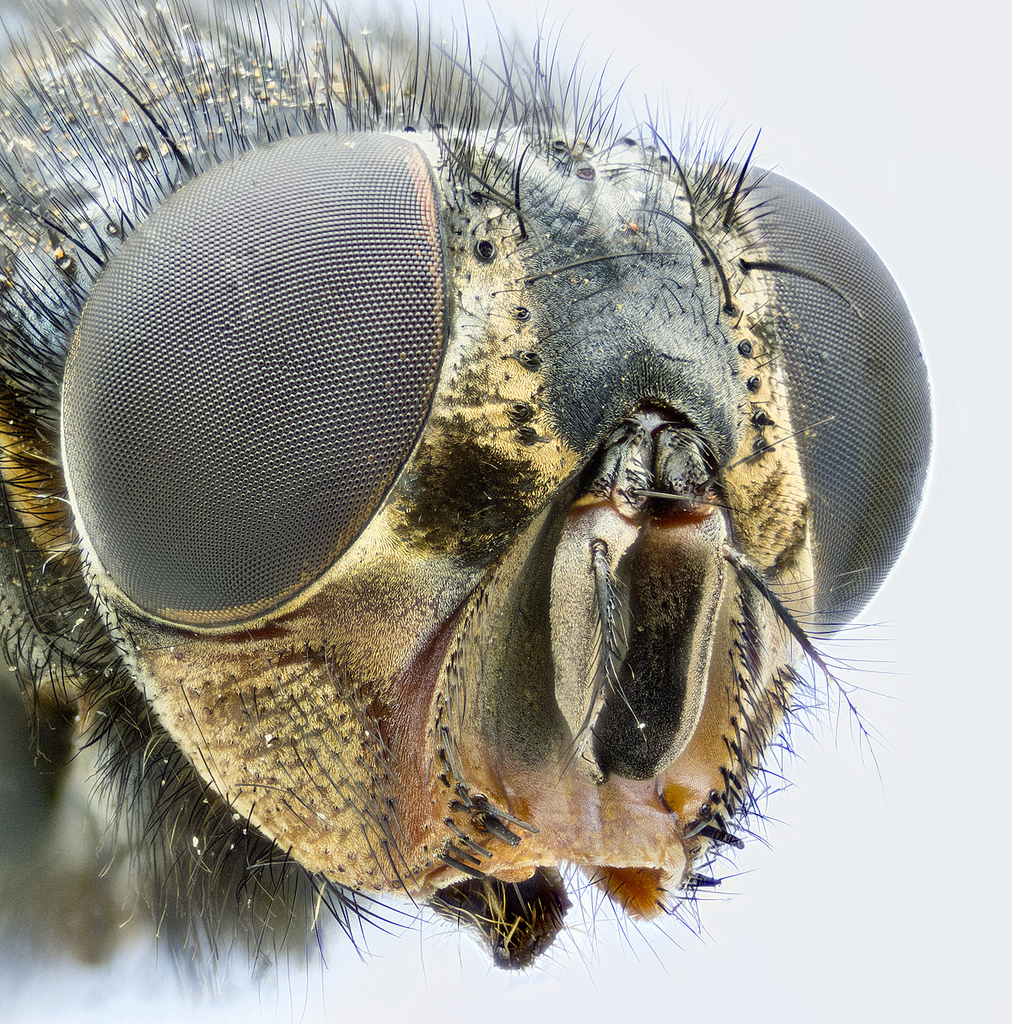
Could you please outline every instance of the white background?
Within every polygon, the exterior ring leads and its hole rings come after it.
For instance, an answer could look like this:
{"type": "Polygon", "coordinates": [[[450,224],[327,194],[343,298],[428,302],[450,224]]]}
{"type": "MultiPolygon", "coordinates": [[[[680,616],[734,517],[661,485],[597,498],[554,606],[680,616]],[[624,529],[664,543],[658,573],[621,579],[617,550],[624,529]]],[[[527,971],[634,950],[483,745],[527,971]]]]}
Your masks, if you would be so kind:
{"type": "MultiPolygon", "coordinates": [[[[740,872],[702,906],[702,938],[673,921],[639,930],[615,921],[608,909],[572,913],[573,931],[552,956],[531,973],[505,976],[470,942],[429,923],[393,938],[372,934],[365,962],[338,948],[324,972],[284,971],[277,988],[232,980],[218,996],[200,1002],[180,993],[170,967],[146,950],[128,951],[110,968],[87,970],[45,963],[15,986],[12,1019],[29,1021],[406,1021],[743,1021],[1012,1021],[1007,750],[1012,712],[1008,663],[1009,509],[1007,419],[1012,360],[1008,310],[1009,186],[1007,16],[995,3],[961,2],[936,15],[928,4],[850,1],[833,5],[784,0],[583,0],[553,5],[547,20],[594,71],[610,59],[607,81],[614,84],[631,71],[625,95],[640,108],[664,98],[677,126],[686,108],[748,135],[763,127],[759,159],[828,199],[863,232],[898,278],[919,326],[934,386],[936,452],[924,514],[895,573],[861,620],[868,626],[835,650],[853,663],[849,678],[870,690],[860,704],[887,744],[880,751],[881,778],[853,741],[846,719],[809,742],[800,734],[795,788],[770,806],[769,850],[754,842],[737,860],[740,872]]],[[[498,0],[498,23],[534,40],[541,18],[528,0],[498,0]]],[[[488,37],[489,11],[477,4],[467,10],[474,39],[488,37]]],[[[461,5],[438,5],[434,16],[460,19],[461,5]]]]}

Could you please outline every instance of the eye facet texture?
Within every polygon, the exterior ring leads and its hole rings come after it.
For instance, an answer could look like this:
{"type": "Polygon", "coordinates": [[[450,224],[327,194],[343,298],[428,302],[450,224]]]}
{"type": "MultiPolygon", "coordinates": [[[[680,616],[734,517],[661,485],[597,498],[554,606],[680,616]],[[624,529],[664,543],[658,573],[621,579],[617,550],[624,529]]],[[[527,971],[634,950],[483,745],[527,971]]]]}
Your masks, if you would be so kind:
{"type": "Polygon", "coordinates": [[[788,398],[812,505],[817,612],[828,627],[852,618],[875,593],[899,554],[919,509],[930,453],[931,436],[929,386],[915,326],[895,281],[865,239],[830,206],[790,180],[767,173],[751,193],[759,214],[759,233],[774,269],[778,333],[788,375],[788,398]]]}
{"type": "Polygon", "coordinates": [[[136,229],[96,282],[84,309],[68,360],[63,395],[64,459],[81,526],[104,571],[140,608],[174,622],[215,625],[239,621],[266,610],[319,576],[350,543],[375,509],[410,451],[426,417],[441,359],[444,335],[443,261],[438,206],[427,162],[418,147],[397,136],[343,136],[323,132],[282,141],[245,154],[203,174],[168,199],[136,229]]]}
{"type": "MultiPolygon", "coordinates": [[[[800,652],[833,679],[804,630],[851,618],[885,577],[912,523],[929,455],[929,391],[913,325],[894,283],[862,238],[830,208],[790,182],[704,151],[677,159],[653,126],[638,139],[615,133],[611,106],[585,99],[541,57],[502,51],[490,68],[394,30],[356,35],[325,7],[266,46],[263,26],[237,8],[234,40],[174,12],[124,6],[107,31],[47,32],[51,52],[20,81],[0,80],[0,239],[5,246],[0,343],[0,638],[54,772],[98,773],[99,835],[126,837],[91,866],[128,863],[162,930],[188,955],[244,937],[255,957],[315,941],[324,906],[352,933],[387,895],[477,930],[501,967],[527,966],[563,928],[571,876],[582,877],[635,920],[677,911],[678,900],[704,886],[767,783],[767,763],[795,709],[809,704],[800,652]]],[[[134,903],[108,886],[113,921],[134,903]]]]}

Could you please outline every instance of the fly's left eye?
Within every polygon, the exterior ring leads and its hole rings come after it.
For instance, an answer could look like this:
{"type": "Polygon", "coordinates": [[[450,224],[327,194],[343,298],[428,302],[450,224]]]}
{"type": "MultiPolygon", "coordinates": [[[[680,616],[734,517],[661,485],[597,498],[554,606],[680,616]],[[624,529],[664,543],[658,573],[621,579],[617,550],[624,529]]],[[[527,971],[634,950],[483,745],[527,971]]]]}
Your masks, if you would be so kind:
{"type": "Polygon", "coordinates": [[[865,239],[831,207],[794,182],[775,174],[765,174],[752,194],[762,211],[757,230],[773,271],[778,333],[790,382],[789,401],[796,424],[821,424],[826,428],[799,432],[795,440],[812,499],[812,533],[816,554],[816,607],[823,620],[837,624],[852,617],[876,591],[898,555],[920,504],[931,448],[930,402],[927,375],[913,321],[895,282],[865,239]]]}
{"type": "Polygon", "coordinates": [[[240,156],[201,175],[170,198],[138,227],[103,272],[86,303],[67,362],[63,394],[63,451],[79,527],[106,575],[142,609],[179,624],[225,625],[264,612],[321,575],[371,517],[418,437],[432,398],[444,344],[444,268],[437,199],[428,163],[418,147],[399,137],[316,134],[286,140],[240,156]]]}

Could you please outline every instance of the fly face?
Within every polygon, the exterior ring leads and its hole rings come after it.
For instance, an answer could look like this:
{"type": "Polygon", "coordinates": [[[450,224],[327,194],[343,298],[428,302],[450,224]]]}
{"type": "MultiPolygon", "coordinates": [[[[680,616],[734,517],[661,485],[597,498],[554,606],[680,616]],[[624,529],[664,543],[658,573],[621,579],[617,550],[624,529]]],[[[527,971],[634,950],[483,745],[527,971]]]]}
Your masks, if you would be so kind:
{"type": "Polygon", "coordinates": [[[658,915],[707,878],[699,873],[715,847],[739,844],[731,829],[791,708],[800,654],[816,656],[800,624],[828,629],[855,614],[889,571],[917,510],[930,447],[927,383],[910,317],[884,266],[839,215],[793,183],[731,160],[677,160],[657,135],[610,137],[604,110],[578,120],[535,61],[502,87],[435,51],[423,59],[397,38],[359,54],[336,21],[270,55],[248,39],[211,47],[166,18],[125,13],[117,33],[63,46],[8,85],[3,176],[7,262],[3,339],[4,632],[9,660],[43,724],[97,752],[107,789],[162,891],[157,912],[186,921],[230,889],[241,893],[239,923],[256,941],[322,902],[344,913],[374,896],[405,895],[481,932],[501,966],[527,965],[556,937],[569,903],[561,869],[578,870],[635,918],[658,915]]]}

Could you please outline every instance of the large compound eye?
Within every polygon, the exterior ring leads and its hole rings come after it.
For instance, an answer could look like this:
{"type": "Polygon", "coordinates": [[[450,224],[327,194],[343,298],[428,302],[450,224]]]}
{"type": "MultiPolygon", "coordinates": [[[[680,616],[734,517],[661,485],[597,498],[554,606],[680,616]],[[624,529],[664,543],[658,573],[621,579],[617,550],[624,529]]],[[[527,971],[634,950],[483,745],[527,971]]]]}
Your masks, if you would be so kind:
{"type": "Polygon", "coordinates": [[[776,291],[776,333],[783,347],[792,417],[812,505],[817,611],[824,626],[846,621],[859,611],[880,585],[898,555],[919,507],[930,455],[931,425],[928,378],[911,316],[889,272],[864,239],[832,208],[798,185],[775,174],[766,174],[752,194],[760,206],[759,230],[776,291]]]}
{"type": "Polygon", "coordinates": [[[428,162],[417,147],[401,137],[316,134],[279,141],[209,170],[175,193],[137,228],[103,272],[88,298],[68,357],[63,393],[63,457],[79,524],[94,556],[117,586],[139,607],[174,622],[209,626],[234,623],[268,610],[322,574],[372,516],[418,437],[431,403],[444,345],[444,270],[438,201],[428,162]]]}

